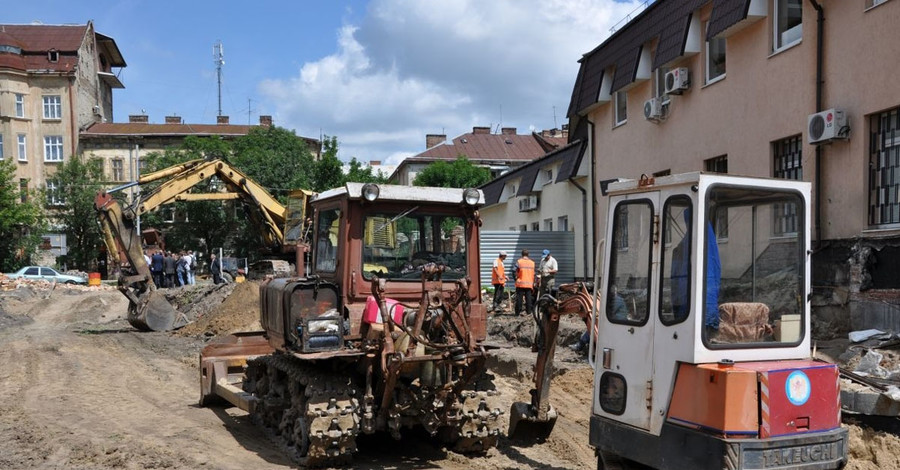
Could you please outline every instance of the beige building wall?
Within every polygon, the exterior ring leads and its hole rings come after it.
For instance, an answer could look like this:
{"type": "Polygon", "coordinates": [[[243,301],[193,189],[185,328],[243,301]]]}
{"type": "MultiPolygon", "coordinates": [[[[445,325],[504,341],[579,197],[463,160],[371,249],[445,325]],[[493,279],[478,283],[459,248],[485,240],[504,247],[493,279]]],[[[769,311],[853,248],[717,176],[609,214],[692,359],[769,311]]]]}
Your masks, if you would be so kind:
{"type": "MultiPolygon", "coordinates": [[[[643,175],[670,169],[673,174],[704,169],[704,160],[727,155],[729,174],[773,177],[773,142],[796,135],[802,136],[802,180],[815,182],[816,146],[807,144],[807,116],[816,111],[816,12],[807,1],[802,2],[802,40],[793,46],[773,54],[771,0],[767,0],[768,15],[727,38],[727,74],[722,80],[704,84],[705,51],[667,65],[690,68],[691,88],[679,96],[671,96],[667,118],[656,123],[643,118],[643,103],[653,96],[653,79],[637,82],[627,91],[628,121],[617,127],[614,122],[615,99],[600,104],[585,116],[594,125],[590,135],[596,142],[596,181],[618,177],[635,179],[643,175]]],[[[823,109],[840,108],[849,114],[850,138],[822,146],[821,191],[822,239],[851,238],[857,236],[898,234],[899,230],[868,227],[867,214],[868,207],[869,115],[900,105],[900,62],[896,55],[897,21],[900,17],[900,0],[891,0],[869,9],[864,0],[854,1],[820,1],[825,14],[823,109]]],[[[600,196],[596,224],[599,233],[605,233],[606,199],[600,196]]],[[[709,19],[712,1],[698,12],[703,23],[709,19]]]]}

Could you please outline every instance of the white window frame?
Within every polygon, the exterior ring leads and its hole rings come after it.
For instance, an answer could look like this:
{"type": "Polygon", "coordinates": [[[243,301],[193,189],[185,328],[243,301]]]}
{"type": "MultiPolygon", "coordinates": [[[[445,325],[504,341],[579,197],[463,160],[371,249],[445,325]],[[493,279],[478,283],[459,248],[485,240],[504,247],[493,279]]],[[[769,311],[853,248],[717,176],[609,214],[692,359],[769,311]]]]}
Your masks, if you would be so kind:
{"type": "Polygon", "coordinates": [[[27,139],[26,134],[17,134],[17,138],[18,160],[21,162],[27,162],[27,139]]]}
{"type": "Polygon", "coordinates": [[[557,230],[560,231],[567,231],[569,230],[568,223],[568,217],[566,216],[561,216],[557,218],[557,230]]]}
{"type": "Polygon", "coordinates": [[[15,107],[16,117],[20,118],[24,118],[25,116],[24,94],[15,93],[15,107]]]}
{"type": "Polygon", "coordinates": [[[59,195],[60,188],[55,180],[47,180],[45,184],[48,205],[52,206],[56,206],[63,205],[64,201],[59,195]]]}
{"type": "Polygon", "coordinates": [[[865,8],[868,9],[873,8],[887,2],[889,0],[866,0],[866,3],[865,8]]]}
{"type": "Polygon", "coordinates": [[[777,52],[788,48],[798,43],[802,40],[802,16],[803,0],[773,0],[773,6],[772,15],[773,21],[772,25],[773,37],[773,52],[777,52]],[[791,6],[793,2],[800,10],[800,23],[790,28],[783,29],[781,25],[783,16],[791,6]]]}
{"type": "Polygon", "coordinates": [[[615,94],[614,123],[614,127],[622,125],[627,122],[627,91],[617,91],[615,94]]]}
{"type": "Polygon", "coordinates": [[[3,140],[3,135],[4,134],[0,133],[0,159],[1,161],[4,157],[3,140]]]}
{"type": "MultiPolygon", "coordinates": [[[[727,42],[725,38],[714,38],[710,40],[705,41],[705,68],[704,72],[705,76],[705,83],[709,84],[717,82],[725,78],[727,71],[727,42]],[[721,55],[723,58],[723,70],[721,74],[715,76],[711,76],[710,73],[713,68],[712,65],[712,58],[711,44],[713,41],[720,42],[722,50],[721,55]]],[[[708,31],[708,23],[704,26],[704,31],[708,31]]]]}
{"type": "Polygon", "coordinates": [[[553,231],[553,220],[552,218],[548,218],[543,220],[543,226],[542,230],[545,231],[553,231]]]}
{"type": "Polygon", "coordinates": [[[44,162],[59,162],[63,161],[63,136],[44,136],[44,162]]]}
{"type": "Polygon", "coordinates": [[[117,182],[124,181],[124,159],[119,158],[115,158],[111,160],[111,167],[112,179],[117,182]]]}
{"type": "Polygon", "coordinates": [[[61,102],[61,95],[43,95],[43,119],[52,119],[57,120],[62,119],[61,102]]]}
{"type": "Polygon", "coordinates": [[[547,185],[553,183],[553,169],[554,168],[550,167],[549,168],[545,168],[541,170],[543,182],[543,185],[547,185]]]}

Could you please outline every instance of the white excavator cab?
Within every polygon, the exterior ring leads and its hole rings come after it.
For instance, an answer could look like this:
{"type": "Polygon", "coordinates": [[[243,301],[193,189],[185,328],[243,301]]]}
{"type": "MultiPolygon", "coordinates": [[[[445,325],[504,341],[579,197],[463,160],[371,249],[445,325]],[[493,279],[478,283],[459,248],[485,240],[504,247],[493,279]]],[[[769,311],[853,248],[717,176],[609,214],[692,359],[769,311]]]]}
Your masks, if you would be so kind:
{"type": "Polygon", "coordinates": [[[791,468],[806,468],[799,463],[816,464],[807,468],[836,468],[846,460],[846,432],[841,432],[837,368],[810,359],[810,183],[794,181],[692,173],[610,184],[604,258],[594,351],[595,376],[590,440],[595,447],[656,468],[770,468],[785,464],[791,468]]]}

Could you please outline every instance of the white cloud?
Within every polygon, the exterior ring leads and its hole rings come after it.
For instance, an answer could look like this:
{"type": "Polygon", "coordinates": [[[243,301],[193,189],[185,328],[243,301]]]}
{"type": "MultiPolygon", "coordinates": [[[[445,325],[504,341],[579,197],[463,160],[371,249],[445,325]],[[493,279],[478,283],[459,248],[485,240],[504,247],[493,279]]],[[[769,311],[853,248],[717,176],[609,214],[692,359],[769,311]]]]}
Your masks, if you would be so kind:
{"type": "Polygon", "coordinates": [[[372,0],[360,24],[346,25],[339,31],[335,54],[304,64],[293,78],[271,78],[262,82],[259,89],[276,111],[279,125],[297,130],[301,135],[335,134],[340,142],[342,159],[354,156],[363,161],[380,160],[390,165],[423,150],[426,133],[444,133],[452,138],[476,126],[499,125],[518,128],[520,133],[553,127],[562,125],[578,69],[578,59],[609,36],[609,27],[631,13],[641,1],[615,2],[608,0],[464,0],[441,2],[406,0],[372,0]]]}

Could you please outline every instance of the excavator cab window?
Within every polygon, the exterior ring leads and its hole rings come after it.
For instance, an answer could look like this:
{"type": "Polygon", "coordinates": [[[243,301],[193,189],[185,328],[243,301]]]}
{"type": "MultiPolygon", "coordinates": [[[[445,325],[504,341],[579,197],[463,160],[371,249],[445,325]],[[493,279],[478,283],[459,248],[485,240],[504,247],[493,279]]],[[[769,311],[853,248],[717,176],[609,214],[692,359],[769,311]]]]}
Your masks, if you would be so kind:
{"type": "Polygon", "coordinates": [[[651,269],[653,218],[653,206],[649,200],[625,200],[616,207],[612,235],[616,248],[611,252],[608,292],[606,306],[606,311],[609,322],[642,325],[648,321],[650,306],[650,275],[651,269]]]}
{"type": "Polygon", "coordinates": [[[465,220],[459,217],[436,214],[420,213],[417,209],[399,213],[378,213],[368,214],[364,219],[363,277],[370,280],[374,276],[390,280],[419,280],[421,276],[421,267],[426,264],[433,263],[445,266],[443,279],[458,279],[466,276],[466,229],[465,220]]]}
{"type": "Polygon", "coordinates": [[[797,345],[807,332],[803,331],[806,302],[805,281],[806,269],[804,204],[800,194],[787,190],[763,190],[719,184],[709,188],[706,198],[705,238],[703,276],[704,343],[711,348],[724,348],[797,345]],[[714,227],[728,226],[728,239],[717,237],[714,227]],[[727,214],[727,220],[718,220],[713,216],[727,214]]]}
{"type": "Polygon", "coordinates": [[[663,254],[660,270],[662,293],[659,297],[660,306],[659,310],[660,320],[664,325],[671,325],[683,322],[687,319],[691,309],[691,284],[692,234],[691,229],[692,203],[689,197],[682,195],[676,195],[665,202],[663,209],[662,234],[663,244],[663,254]]]}
{"type": "Polygon", "coordinates": [[[318,212],[316,243],[315,252],[315,271],[332,273],[336,271],[339,235],[340,209],[332,209],[322,210],[318,212]]]}

